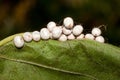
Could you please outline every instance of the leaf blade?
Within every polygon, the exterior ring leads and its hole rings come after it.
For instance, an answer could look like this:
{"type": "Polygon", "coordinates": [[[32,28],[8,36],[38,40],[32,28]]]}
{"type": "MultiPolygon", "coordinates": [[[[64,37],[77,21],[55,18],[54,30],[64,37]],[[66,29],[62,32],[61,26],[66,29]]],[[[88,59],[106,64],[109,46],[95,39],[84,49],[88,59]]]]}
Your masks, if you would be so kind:
{"type": "MultiPolygon", "coordinates": [[[[119,60],[120,55],[119,52],[120,52],[119,48],[112,46],[108,44],[102,44],[94,41],[88,40],[82,40],[80,41],[76,40],[64,42],[61,42],[53,40],[47,40],[49,41],[44,41],[27,43],[25,45],[22,49],[18,49],[14,47],[13,42],[9,42],[4,45],[5,46],[0,47],[0,58],[2,58],[13,61],[20,62],[21,64],[29,62],[30,64],[31,62],[33,67],[38,66],[41,70],[41,66],[43,69],[44,67],[46,71],[43,71],[43,73],[46,72],[47,76],[40,76],[38,77],[44,80],[67,80],[65,79],[72,80],[114,80],[112,79],[116,80],[118,79],[120,74],[119,75],[120,70],[119,72],[120,65],[119,64],[120,58],[119,60]],[[108,48],[112,49],[114,51],[109,51],[109,55],[107,52],[108,48]],[[58,78],[53,79],[49,76],[55,76],[58,78]],[[60,75],[56,75],[57,72],[60,75]],[[116,68],[118,71],[115,72],[116,68]],[[48,69],[53,70],[49,72],[50,71],[48,69]],[[53,75],[50,75],[50,73],[52,73],[53,75]],[[113,61],[110,59],[113,58],[113,61]],[[53,74],[52,71],[53,71],[55,73],[53,74]],[[112,70],[110,69],[113,68],[112,70]],[[47,72],[48,70],[48,74],[47,72]],[[113,54],[115,55],[112,55],[113,54]],[[108,65],[109,64],[111,65],[108,65]],[[64,74],[66,75],[63,75],[64,74]],[[63,76],[65,77],[62,77],[63,76]]],[[[22,77],[26,79],[23,80],[28,80],[27,77],[22,77]]],[[[31,76],[35,77],[35,75],[33,75],[31,76]]],[[[2,72],[0,75],[3,75],[2,72]]],[[[29,75],[28,73],[25,74],[29,75]]],[[[21,73],[20,70],[19,73],[21,73]]],[[[19,76],[19,75],[20,74],[16,75],[19,76]]],[[[33,80],[32,77],[31,80],[33,80]]],[[[21,80],[19,79],[18,79],[16,80],[21,80]]],[[[30,66],[29,63],[28,65],[30,66]]],[[[14,63],[13,65],[15,65],[14,63]]],[[[14,78],[13,76],[12,78],[14,78]]],[[[28,79],[30,80],[30,78],[28,79]]],[[[31,71],[32,73],[32,70],[31,71]]],[[[39,75],[39,72],[38,73],[39,75]]]]}

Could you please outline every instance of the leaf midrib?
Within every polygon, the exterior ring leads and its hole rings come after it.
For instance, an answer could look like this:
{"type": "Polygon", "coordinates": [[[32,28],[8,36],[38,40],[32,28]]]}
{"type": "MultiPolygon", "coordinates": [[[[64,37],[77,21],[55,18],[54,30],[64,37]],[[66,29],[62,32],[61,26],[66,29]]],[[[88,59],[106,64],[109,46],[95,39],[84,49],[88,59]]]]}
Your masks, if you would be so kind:
{"type": "Polygon", "coordinates": [[[98,80],[98,79],[91,75],[78,72],[71,71],[67,70],[65,70],[58,68],[53,67],[42,64],[40,64],[33,62],[25,60],[17,59],[9,58],[5,56],[0,55],[0,58],[6,60],[17,62],[27,64],[36,66],[48,69],[60,72],[74,75],[79,76],[84,76],[90,78],[94,80],[98,80]]]}

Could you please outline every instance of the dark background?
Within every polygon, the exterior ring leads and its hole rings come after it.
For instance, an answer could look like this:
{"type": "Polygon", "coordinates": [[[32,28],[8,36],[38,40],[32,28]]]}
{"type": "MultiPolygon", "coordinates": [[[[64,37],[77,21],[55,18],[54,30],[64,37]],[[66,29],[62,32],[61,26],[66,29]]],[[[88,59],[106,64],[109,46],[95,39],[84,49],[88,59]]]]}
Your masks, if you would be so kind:
{"type": "Polygon", "coordinates": [[[93,27],[97,27],[103,24],[107,26],[102,28],[103,34],[102,34],[105,38],[107,43],[113,44],[119,46],[120,44],[120,0],[0,0],[0,40],[1,40],[10,35],[22,32],[29,31],[39,30],[43,27],[47,27],[46,26],[49,21],[54,21],[59,25],[63,24],[62,23],[62,21],[65,17],[69,16],[73,18],[76,24],[81,24],[84,26],[85,32],[90,32],[93,27]]]}

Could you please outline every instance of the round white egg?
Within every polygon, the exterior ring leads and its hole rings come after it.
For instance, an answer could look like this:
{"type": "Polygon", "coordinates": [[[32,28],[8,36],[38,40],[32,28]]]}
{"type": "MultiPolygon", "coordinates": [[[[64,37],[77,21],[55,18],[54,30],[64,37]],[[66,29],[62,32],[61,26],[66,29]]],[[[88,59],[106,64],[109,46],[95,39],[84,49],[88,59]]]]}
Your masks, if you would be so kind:
{"type": "Polygon", "coordinates": [[[73,31],[72,31],[75,36],[76,36],[80,35],[83,31],[83,29],[82,25],[76,25],[75,27],[74,25],[73,31]]]}
{"type": "Polygon", "coordinates": [[[75,37],[73,34],[69,34],[71,35],[68,35],[67,39],[68,37],[68,40],[72,40],[76,38],[75,37]]]}
{"type": "Polygon", "coordinates": [[[59,39],[59,41],[67,41],[67,36],[63,34],[62,34],[59,39]]]}
{"type": "Polygon", "coordinates": [[[23,36],[15,36],[13,41],[16,47],[18,48],[22,48],[24,45],[24,41],[22,37],[23,36]]]}
{"type": "Polygon", "coordinates": [[[27,42],[33,41],[32,40],[32,34],[29,32],[25,32],[23,35],[23,39],[27,42]]]}
{"type": "Polygon", "coordinates": [[[95,37],[91,34],[87,34],[86,33],[85,38],[88,39],[94,40],[95,37]]]}
{"type": "Polygon", "coordinates": [[[40,39],[40,32],[39,31],[36,31],[32,32],[32,37],[34,41],[39,41],[40,39]]]}
{"type": "Polygon", "coordinates": [[[40,35],[42,39],[46,40],[50,38],[50,33],[48,29],[46,28],[42,28],[40,31],[40,35]]]}
{"type": "Polygon", "coordinates": [[[63,28],[63,32],[66,36],[67,35],[71,34],[72,30],[68,29],[67,30],[64,26],[63,28]]]}
{"type": "Polygon", "coordinates": [[[48,29],[51,33],[53,29],[55,26],[56,28],[56,23],[52,21],[48,23],[47,26],[48,29]]]}
{"type": "Polygon", "coordinates": [[[83,34],[79,34],[81,35],[77,36],[77,39],[82,40],[80,39],[84,39],[85,35],[83,34]]]}
{"type": "Polygon", "coordinates": [[[101,30],[98,28],[93,28],[91,33],[95,36],[100,36],[101,34],[101,30]]]}
{"type": "Polygon", "coordinates": [[[103,36],[99,36],[94,39],[97,41],[103,43],[105,42],[105,40],[103,36]]]}
{"type": "Polygon", "coordinates": [[[58,26],[60,27],[54,27],[52,31],[52,35],[53,39],[57,39],[61,36],[62,32],[62,27],[58,26]]]}
{"type": "Polygon", "coordinates": [[[66,17],[63,22],[63,24],[65,27],[70,29],[73,28],[74,23],[72,18],[70,17],[66,17]]]}

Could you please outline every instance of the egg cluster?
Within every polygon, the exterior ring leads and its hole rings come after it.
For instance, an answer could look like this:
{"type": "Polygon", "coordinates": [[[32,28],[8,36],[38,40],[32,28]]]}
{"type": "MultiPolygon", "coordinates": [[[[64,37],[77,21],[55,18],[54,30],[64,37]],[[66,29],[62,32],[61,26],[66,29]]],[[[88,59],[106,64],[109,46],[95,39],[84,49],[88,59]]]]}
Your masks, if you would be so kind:
{"type": "Polygon", "coordinates": [[[83,34],[83,29],[84,29],[82,25],[74,25],[74,22],[72,18],[70,17],[66,17],[65,19],[64,17],[63,24],[62,26],[57,26],[55,22],[52,21],[47,24],[47,28],[43,28],[39,31],[29,32],[22,33],[24,34],[21,36],[17,35],[19,36],[15,36],[13,41],[16,47],[19,48],[23,47],[25,42],[31,42],[32,40],[37,41],[42,40],[40,39],[44,40],[53,39],[61,41],[64,41],[78,39],[78,40],[85,39],[89,39],[94,40],[99,42],[104,43],[105,39],[104,41],[104,37],[101,36],[101,32],[102,33],[100,29],[96,27],[92,29],[91,33],[83,34]]]}

